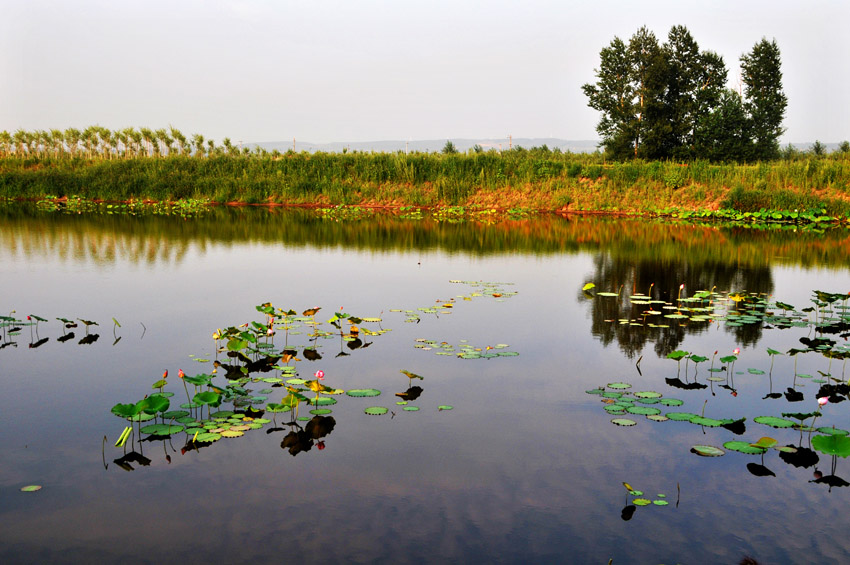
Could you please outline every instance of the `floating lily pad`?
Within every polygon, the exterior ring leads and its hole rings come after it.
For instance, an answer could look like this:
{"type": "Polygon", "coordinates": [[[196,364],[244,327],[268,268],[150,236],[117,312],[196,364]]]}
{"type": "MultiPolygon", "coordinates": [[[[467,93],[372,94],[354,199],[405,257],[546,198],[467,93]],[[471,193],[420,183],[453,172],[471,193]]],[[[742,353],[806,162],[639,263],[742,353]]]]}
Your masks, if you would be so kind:
{"type": "Polygon", "coordinates": [[[672,398],[664,398],[659,401],[662,405],[669,406],[679,406],[684,404],[685,403],[681,400],[672,398]]]}
{"type": "Polygon", "coordinates": [[[625,407],[613,404],[604,407],[604,410],[610,414],[621,415],[625,413],[625,407]]]}
{"type": "Polygon", "coordinates": [[[636,421],[626,418],[616,418],[611,420],[611,422],[618,426],[622,426],[627,427],[636,425],[636,421]]]}
{"type": "Polygon", "coordinates": [[[377,407],[372,407],[366,408],[364,412],[369,415],[383,415],[387,413],[388,409],[384,407],[380,407],[376,406],[377,407]]]}
{"type": "Polygon", "coordinates": [[[661,398],[662,394],[657,392],[651,391],[642,391],[634,393],[634,396],[637,398],[647,399],[652,398],[661,398]]]}
{"type": "Polygon", "coordinates": [[[632,385],[622,382],[617,382],[613,383],[609,383],[606,387],[613,389],[627,389],[631,388],[632,385]]]}
{"type": "Polygon", "coordinates": [[[417,406],[406,406],[402,409],[405,411],[418,411],[421,409],[417,406]]]}
{"type": "Polygon", "coordinates": [[[166,419],[173,419],[178,420],[189,415],[189,412],[185,410],[176,410],[172,411],[165,412],[162,416],[166,419]]]}
{"type": "Polygon", "coordinates": [[[38,491],[42,489],[42,485],[28,485],[23,487],[19,490],[22,492],[33,492],[38,491]]]}
{"type": "Polygon", "coordinates": [[[663,415],[659,414],[654,414],[656,415],[647,415],[647,419],[652,421],[659,422],[667,421],[669,418],[663,415]]]}
{"type": "Polygon", "coordinates": [[[314,415],[324,415],[332,413],[332,409],[321,408],[316,409],[310,410],[310,413],[314,415]]]}
{"type": "Polygon", "coordinates": [[[448,405],[442,405],[438,406],[438,411],[448,410],[452,410],[453,408],[452,406],[448,405]]]}
{"type": "Polygon", "coordinates": [[[179,424],[153,424],[141,428],[142,433],[165,436],[180,432],[184,430],[184,426],[179,424]]]}
{"type": "Polygon", "coordinates": [[[309,404],[313,406],[324,406],[335,405],[338,401],[334,398],[322,397],[317,398],[313,398],[309,400],[309,404]]]}
{"type": "Polygon", "coordinates": [[[353,397],[371,397],[378,396],[382,393],[376,389],[352,389],[345,392],[347,395],[353,397]]]}
{"type": "Polygon", "coordinates": [[[755,422],[770,426],[776,428],[787,428],[792,427],[797,424],[793,421],[781,418],[769,416],[759,416],[754,418],[755,422]]]}
{"type": "Polygon", "coordinates": [[[848,435],[848,431],[839,428],[829,427],[821,427],[816,429],[816,431],[823,434],[840,436],[844,436],[848,435]]]}
{"type": "Polygon", "coordinates": [[[713,446],[705,445],[696,445],[691,448],[691,452],[704,457],[717,457],[721,456],[725,454],[724,450],[713,446]]]}
{"type": "Polygon", "coordinates": [[[669,502],[665,500],[659,500],[654,500],[652,501],[653,505],[660,506],[664,506],[669,505],[669,502]]]}
{"type": "Polygon", "coordinates": [[[691,423],[702,426],[709,427],[717,427],[722,426],[724,422],[720,420],[705,417],[701,416],[696,416],[690,420],[691,423]]]}
{"type": "Polygon", "coordinates": [[[221,437],[232,438],[239,437],[244,435],[244,431],[238,431],[230,429],[220,432],[221,437]]]}
{"type": "Polygon", "coordinates": [[[766,448],[754,446],[747,442],[743,441],[739,441],[729,441],[723,444],[724,448],[746,454],[755,455],[760,455],[766,452],[766,448]]]}
{"type": "Polygon", "coordinates": [[[626,408],[626,411],[632,414],[641,415],[647,416],[660,414],[661,410],[652,407],[640,406],[633,406],[626,408]]]}
{"type": "Polygon", "coordinates": [[[194,441],[208,443],[213,442],[219,440],[222,436],[218,433],[206,432],[208,433],[199,433],[194,439],[194,441]]]}
{"type": "Polygon", "coordinates": [[[678,421],[690,421],[695,418],[699,416],[696,414],[684,412],[670,412],[665,415],[671,420],[678,421]]]}

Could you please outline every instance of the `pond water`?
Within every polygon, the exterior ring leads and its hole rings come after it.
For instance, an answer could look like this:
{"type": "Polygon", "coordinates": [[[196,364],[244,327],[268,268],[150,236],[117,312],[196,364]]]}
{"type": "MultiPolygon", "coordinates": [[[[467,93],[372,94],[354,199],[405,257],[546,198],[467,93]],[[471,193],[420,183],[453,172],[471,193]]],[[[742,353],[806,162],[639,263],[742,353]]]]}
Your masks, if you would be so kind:
{"type": "MultiPolygon", "coordinates": [[[[0,207],[0,314],[5,315],[0,356],[0,562],[128,562],[433,562],[734,563],[748,555],[764,563],[847,562],[850,545],[846,533],[850,462],[809,447],[827,428],[850,429],[850,404],[842,387],[833,388],[811,432],[756,423],[755,417],[816,412],[823,385],[846,382],[847,302],[824,294],[816,307],[814,290],[846,294],[849,289],[850,237],[847,230],[768,229],[630,220],[554,217],[463,223],[372,215],[350,221],[303,211],[215,209],[197,217],[70,214],[0,207]],[[114,405],[141,401],[166,369],[172,411],[194,394],[176,375],[212,374],[215,359],[237,366],[211,335],[219,329],[269,320],[255,307],[267,303],[298,314],[277,321],[271,353],[294,348],[297,376],[308,381],[321,369],[328,388],[380,390],[380,396],[321,395],[338,401],[316,418],[303,403],[297,416],[266,411],[254,429],[210,443],[192,443],[195,429],[139,443],[138,424],[123,448],[114,446],[128,423],[110,412],[114,405]],[[723,446],[732,440],[751,444],[766,436],[800,450],[750,455],[723,446]],[[644,407],[705,417],[698,422],[648,419],[644,407]],[[328,322],[338,311],[364,319],[353,336],[347,319],[337,329],[328,322]],[[691,451],[698,444],[721,448],[722,457],[701,457],[691,451]],[[67,329],[57,318],[97,322],[67,329]],[[668,359],[673,351],[686,351],[700,358],[668,359]],[[369,407],[387,407],[385,415],[365,414],[369,407]],[[48,320],[26,326],[27,314],[48,320]],[[719,361],[739,349],[736,362],[719,361]]],[[[240,388],[260,411],[290,394],[275,379],[289,380],[290,372],[251,370],[240,388]]],[[[229,385],[222,365],[211,382],[222,391],[229,385]]],[[[229,400],[214,410],[235,411],[229,400]]]]}

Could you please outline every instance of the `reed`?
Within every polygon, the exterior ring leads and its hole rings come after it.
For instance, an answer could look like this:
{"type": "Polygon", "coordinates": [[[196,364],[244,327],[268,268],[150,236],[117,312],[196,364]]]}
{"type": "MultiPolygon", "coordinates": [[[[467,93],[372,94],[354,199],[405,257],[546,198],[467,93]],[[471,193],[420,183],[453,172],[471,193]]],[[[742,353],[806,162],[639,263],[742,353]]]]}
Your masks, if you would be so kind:
{"type": "Polygon", "coordinates": [[[539,148],[453,154],[421,153],[277,153],[240,151],[228,144],[228,148],[211,148],[200,153],[166,148],[122,150],[95,146],[86,150],[25,150],[18,146],[0,151],[0,197],[22,199],[75,196],[109,201],[204,199],[220,202],[299,204],[357,204],[435,206],[471,206],[552,210],[585,210],[642,213],[673,209],[692,210],[734,209],[739,211],[776,210],[822,210],[833,216],[850,215],[850,152],[750,164],[658,161],[606,162],[601,154],[576,154],[539,148]]]}

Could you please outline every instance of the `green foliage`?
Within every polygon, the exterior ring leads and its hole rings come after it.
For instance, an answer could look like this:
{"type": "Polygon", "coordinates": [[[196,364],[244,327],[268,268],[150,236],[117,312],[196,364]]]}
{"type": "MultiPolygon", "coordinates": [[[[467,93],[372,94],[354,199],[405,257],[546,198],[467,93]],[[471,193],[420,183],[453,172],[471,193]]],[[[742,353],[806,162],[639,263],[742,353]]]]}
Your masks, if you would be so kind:
{"type": "Polygon", "coordinates": [[[652,32],[643,26],[634,34],[627,44],[617,37],[600,52],[600,67],[595,70],[597,82],[581,86],[589,106],[601,112],[602,116],[597,126],[607,157],[618,160],[633,158],[690,160],[700,158],[715,161],[753,161],[777,158],[779,154],[778,142],[787,100],[782,90],[779,49],[775,41],[760,40],[751,52],[740,57],[746,96],[724,89],[727,73],[722,57],[711,51],[702,51],[685,26],[675,26],[669,31],[667,43],[660,45],[652,32]]]}

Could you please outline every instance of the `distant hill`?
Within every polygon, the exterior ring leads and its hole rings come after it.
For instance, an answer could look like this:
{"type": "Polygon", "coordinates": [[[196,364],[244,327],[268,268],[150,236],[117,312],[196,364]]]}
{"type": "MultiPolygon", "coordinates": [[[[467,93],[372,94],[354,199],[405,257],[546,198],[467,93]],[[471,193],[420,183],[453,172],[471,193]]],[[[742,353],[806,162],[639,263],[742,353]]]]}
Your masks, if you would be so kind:
{"type": "MultiPolygon", "coordinates": [[[[394,152],[398,151],[421,152],[440,152],[447,140],[451,141],[460,152],[465,152],[477,144],[485,150],[508,150],[510,146],[515,147],[520,146],[527,149],[545,146],[553,150],[557,148],[564,152],[581,153],[591,153],[597,150],[599,140],[568,140],[557,138],[514,138],[510,141],[506,138],[489,139],[449,138],[451,139],[417,140],[385,140],[361,142],[347,142],[315,143],[308,141],[295,140],[294,147],[295,151],[321,152],[336,153],[345,150],[367,152],[394,152]]],[[[251,149],[258,147],[271,151],[277,150],[281,152],[293,149],[293,141],[278,141],[274,142],[247,143],[243,145],[251,149]]],[[[809,151],[814,142],[795,142],[790,144],[799,151],[809,151]]],[[[838,149],[839,143],[824,143],[827,154],[838,149]]]]}
{"type": "MultiPolygon", "coordinates": [[[[294,140],[294,151],[323,152],[342,152],[344,148],[349,151],[384,152],[408,151],[413,152],[440,152],[449,139],[459,151],[464,152],[478,144],[485,150],[508,150],[510,145],[514,147],[520,146],[527,149],[546,145],[549,149],[582,153],[595,151],[599,142],[595,140],[567,140],[555,138],[514,138],[509,142],[508,138],[488,139],[475,139],[452,138],[448,139],[422,140],[390,140],[359,142],[314,143],[307,141],[294,140]]],[[[252,149],[258,147],[271,151],[277,150],[283,152],[293,149],[293,141],[247,143],[246,146],[252,149]]]]}

